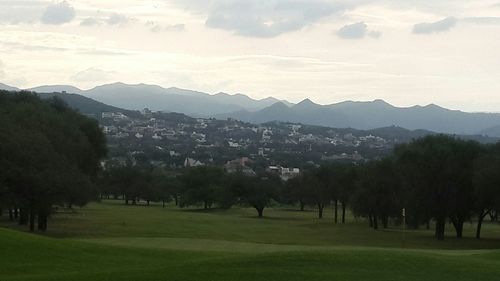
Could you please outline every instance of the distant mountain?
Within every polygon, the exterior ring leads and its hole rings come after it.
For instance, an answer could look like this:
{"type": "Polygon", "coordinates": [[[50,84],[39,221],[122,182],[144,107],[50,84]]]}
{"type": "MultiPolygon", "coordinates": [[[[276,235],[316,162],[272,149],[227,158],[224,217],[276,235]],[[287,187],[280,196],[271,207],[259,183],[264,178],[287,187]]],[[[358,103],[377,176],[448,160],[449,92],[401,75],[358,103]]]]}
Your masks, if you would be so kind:
{"type": "MultiPolygon", "coordinates": [[[[432,104],[426,106],[396,107],[381,100],[377,100],[366,102],[347,101],[328,105],[319,105],[308,99],[296,104],[271,98],[256,100],[241,94],[230,95],[225,93],[220,93],[212,95],[206,93],[176,88],[163,88],[159,86],[143,84],[131,85],[120,83],[99,86],[89,90],[82,90],[72,86],[64,85],[41,86],[29,89],[41,93],[51,93],[58,92],[75,93],[112,106],[129,110],[137,110],[148,108],[154,111],[175,112],[181,113],[196,117],[232,118],[253,123],[263,123],[271,121],[278,121],[299,123],[339,128],[352,128],[364,130],[394,126],[415,130],[427,130],[442,133],[465,135],[487,135],[500,138],[500,114],[492,113],[469,113],[456,110],[451,110],[432,104]]],[[[19,90],[0,83],[0,89],[19,90]]]]}
{"type": "Polygon", "coordinates": [[[260,100],[256,100],[241,94],[231,95],[224,93],[212,95],[206,93],[176,88],[163,88],[159,86],[143,84],[132,85],[121,83],[115,83],[95,87],[89,90],[82,90],[73,86],[63,85],[51,85],[36,87],[29,90],[41,93],[49,93],[62,92],[79,94],[110,105],[131,110],[139,110],[144,108],[148,108],[155,111],[176,112],[184,113],[194,116],[207,116],[243,110],[250,111],[257,111],[269,106],[279,101],[274,98],[268,98],[260,100]]]}
{"type": "Polygon", "coordinates": [[[63,92],[75,94],[80,94],[84,91],[76,87],[68,85],[47,85],[45,86],[41,86],[28,89],[26,90],[33,91],[39,93],[61,93],[63,92]]]}
{"type": "Polygon", "coordinates": [[[15,87],[12,87],[2,83],[0,83],[0,90],[11,91],[18,91],[21,90],[15,87]]]}
{"type": "Polygon", "coordinates": [[[500,138],[500,125],[498,125],[496,126],[491,127],[481,130],[478,134],[485,135],[493,137],[497,137],[500,138]]]}
{"type": "Polygon", "coordinates": [[[392,126],[396,126],[414,130],[422,129],[441,133],[456,134],[481,134],[482,130],[500,125],[500,114],[486,113],[468,113],[460,111],[446,109],[433,104],[425,106],[417,106],[402,108],[393,106],[381,100],[377,100],[369,102],[357,102],[349,101],[328,105],[318,105],[307,99],[287,109],[279,103],[256,112],[239,111],[228,114],[215,115],[219,118],[233,118],[248,122],[259,123],[274,121],[293,122],[339,128],[349,127],[364,130],[392,126]]]}

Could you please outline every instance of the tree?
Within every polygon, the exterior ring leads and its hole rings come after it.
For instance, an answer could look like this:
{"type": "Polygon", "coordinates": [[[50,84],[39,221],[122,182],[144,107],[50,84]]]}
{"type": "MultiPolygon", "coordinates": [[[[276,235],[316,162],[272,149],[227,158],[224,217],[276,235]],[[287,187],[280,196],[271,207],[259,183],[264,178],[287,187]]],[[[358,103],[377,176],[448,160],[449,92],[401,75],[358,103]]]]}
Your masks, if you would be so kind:
{"type": "MultiPolygon", "coordinates": [[[[341,221],[344,225],[345,222],[346,208],[355,189],[358,178],[356,167],[352,164],[338,164],[331,166],[331,173],[333,177],[334,184],[333,184],[335,191],[335,196],[342,205],[342,210],[341,221]]],[[[335,218],[337,217],[335,214],[335,218]]]]}
{"type": "Polygon", "coordinates": [[[381,220],[384,228],[388,227],[388,218],[398,216],[401,209],[400,199],[400,184],[394,170],[394,164],[392,158],[387,158],[382,160],[370,162],[363,167],[360,172],[360,180],[359,185],[352,197],[354,214],[367,216],[370,220],[370,224],[374,229],[378,229],[378,221],[381,220]]]}
{"type": "Polygon", "coordinates": [[[304,172],[301,176],[301,183],[305,189],[307,193],[307,202],[314,205],[318,207],[318,217],[319,219],[323,218],[324,207],[330,203],[331,199],[331,191],[328,186],[325,182],[320,181],[318,177],[318,170],[313,170],[304,172]]]}
{"type": "Polygon", "coordinates": [[[476,232],[476,238],[480,239],[483,220],[489,214],[500,209],[500,143],[493,146],[489,146],[481,156],[477,158],[474,164],[474,186],[475,204],[474,209],[478,217],[476,232]]]}
{"type": "Polygon", "coordinates": [[[276,175],[267,173],[256,177],[246,176],[240,174],[235,176],[232,185],[232,189],[238,196],[241,202],[250,206],[256,209],[259,218],[262,218],[264,210],[273,199],[277,201],[281,184],[281,179],[276,175]]]}
{"type": "Polygon", "coordinates": [[[410,193],[421,202],[413,205],[423,209],[414,211],[415,214],[429,212],[436,221],[435,237],[440,240],[444,239],[445,225],[447,218],[451,218],[458,237],[462,237],[463,223],[470,216],[472,209],[473,187],[472,183],[473,161],[478,155],[480,151],[480,145],[472,141],[466,141],[443,135],[437,135],[415,140],[408,144],[400,146],[394,150],[401,177],[406,187],[414,190],[410,193]]]}
{"type": "Polygon", "coordinates": [[[329,191],[328,199],[328,203],[331,199],[333,201],[334,211],[334,222],[337,223],[338,221],[338,205],[339,187],[337,179],[338,176],[337,171],[338,166],[335,165],[331,166],[322,166],[316,170],[316,175],[319,185],[320,186],[325,189],[329,191]]]}
{"type": "Polygon", "coordinates": [[[204,166],[188,168],[186,172],[181,178],[183,185],[183,189],[181,195],[181,207],[195,205],[199,203],[203,203],[205,209],[211,208],[216,201],[217,189],[219,189],[223,182],[224,173],[222,169],[217,167],[204,166]]]}
{"type": "Polygon", "coordinates": [[[36,219],[38,218],[38,229],[44,232],[47,228],[47,218],[50,214],[53,205],[73,204],[84,205],[95,196],[93,185],[95,177],[99,169],[99,161],[106,153],[105,139],[96,122],[85,117],[70,109],[59,100],[42,101],[37,97],[29,93],[7,94],[0,93],[0,151],[2,155],[0,174],[0,186],[4,186],[4,191],[7,195],[9,208],[19,212],[19,224],[28,224],[31,231],[35,230],[36,219]]]}
{"type": "Polygon", "coordinates": [[[303,211],[307,202],[307,186],[303,182],[303,177],[299,176],[288,180],[283,186],[283,190],[281,191],[282,199],[280,200],[288,204],[294,204],[299,203],[300,210],[303,211]]]}

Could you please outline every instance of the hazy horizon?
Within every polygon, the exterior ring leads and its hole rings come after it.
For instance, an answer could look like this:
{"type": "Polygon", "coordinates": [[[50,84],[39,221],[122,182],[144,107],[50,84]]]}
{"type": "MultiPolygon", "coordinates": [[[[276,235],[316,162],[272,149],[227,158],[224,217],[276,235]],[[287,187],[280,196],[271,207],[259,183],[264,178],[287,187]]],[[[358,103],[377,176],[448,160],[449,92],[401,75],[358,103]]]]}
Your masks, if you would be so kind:
{"type": "Polygon", "coordinates": [[[246,1],[240,0],[180,1],[98,0],[66,1],[31,0],[27,1],[0,1],[0,82],[24,89],[43,85],[66,84],[85,89],[118,81],[129,84],[142,83],[200,91],[212,94],[220,92],[232,94],[241,93],[255,99],[273,97],[296,103],[308,98],[319,104],[330,104],[345,101],[368,101],[380,99],[399,107],[434,104],[447,108],[473,112],[500,112],[499,82],[500,44],[500,0],[460,1],[456,0],[405,2],[378,0],[337,1],[333,0],[298,0],[246,1]]]}

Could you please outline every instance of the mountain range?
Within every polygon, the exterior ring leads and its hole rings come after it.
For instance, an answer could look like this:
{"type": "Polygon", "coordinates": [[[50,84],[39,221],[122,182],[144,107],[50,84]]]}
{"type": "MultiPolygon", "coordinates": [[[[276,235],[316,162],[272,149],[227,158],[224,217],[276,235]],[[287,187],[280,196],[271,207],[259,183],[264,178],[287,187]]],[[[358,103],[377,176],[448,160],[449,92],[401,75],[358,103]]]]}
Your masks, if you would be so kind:
{"type": "MultiPolygon", "coordinates": [[[[340,128],[352,128],[366,130],[391,126],[401,127],[412,130],[422,129],[440,133],[473,135],[477,134],[500,138],[500,114],[494,113],[471,113],[443,108],[437,105],[431,104],[426,106],[396,107],[389,104],[382,100],[377,100],[366,102],[347,101],[328,105],[317,104],[308,99],[296,104],[270,97],[262,100],[257,100],[241,94],[231,95],[223,93],[212,95],[206,93],[176,88],[163,88],[159,86],[142,84],[132,85],[121,83],[116,83],[99,86],[88,90],[82,90],[73,86],[62,85],[43,86],[27,89],[39,93],[58,93],[65,92],[83,96],[98,101],[103,105],[130,110],[137,110],[148,108],[155,111],[176,112],[196,117],[213,117],[221,119],[232,118],[253,123],[263,123],[273,121],[281,121],[340,128]]],[[[0,89],[14,91],[19,89],[0,83],[0,89]]]]}
{"type": "Polygon", "coordinates": [[[202,117],[242,110],[257,111],[269,106],[277,102],[290,103],[273,98],[269,98],[257,100],[241,94],[230,95],[225,93],[220,93],[212,95],[206,93],[176,88],[163,88],[159,86],[143,84],[132,85],[121,83],[115,83],[95,87],[88,90],[82,90],[73,86],[61,85],[42,86],[29,89],[31,91],[42,93],[64,92],[78,94],[88,97],[100,102],[114,106],[130,110],[139,110],[148,108],[154,111],[178,112],[198,117],[202,117]]]}
{"type": "Polygon", "coordinates": [[[449,134],[481,134],[500,137],[500,114],[494,113],[469,113],[456,110],[451,110],[432,104],[426,106],[396,107],[381,100],[377,100],[369,102],[359,102],[349,101],[328,105],[318,105],[307,99],[291,107],[279,102],[257,112],[252,112],[243,110],[226,114],[215,115],[219,118],[232,118],[248,122],[259,123],[270,121],[285,121],[332,127],[341,128],[349,127],[363,130],[391,126],[397,126],[412,130],[422,129],[449,134]]]}

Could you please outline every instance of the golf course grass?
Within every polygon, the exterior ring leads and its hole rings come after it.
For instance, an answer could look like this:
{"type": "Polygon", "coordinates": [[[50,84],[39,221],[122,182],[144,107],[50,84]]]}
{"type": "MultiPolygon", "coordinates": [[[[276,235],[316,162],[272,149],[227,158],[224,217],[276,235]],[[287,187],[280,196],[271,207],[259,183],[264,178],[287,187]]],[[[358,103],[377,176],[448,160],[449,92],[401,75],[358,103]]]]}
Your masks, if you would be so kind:
{"type": "Polygon", "coordinates": [[[257,219],[254,209],[234,208],[230,210],[212,210],[178,209],[173,206],[164,209],[159,206],[126,206],[118,201],[108,201],[100,203],[94,203],[73,213],[58,213],[49,222],[49,230],[45,235],[30,234],[10,223],[3,216],[0,220],[0,235],[0,280],[207,280],[457,280],[500,280],[500,225],[487,223],[484,227],[483,240],[473,239],[474,224],[466,224],[463,240],[453,238],[452,226],[446,225],[449,231],[446,241],[435,241],[430,230],[407,231],[404,235],[399,228],[375,231],[369,228],[365,221],[348,217],[348,224],[333,224],[331,209],[323,220],[317,219],[314,211],[303,212],[282,208],[270,208],[265,210],[265,218],[257,219]]]}

